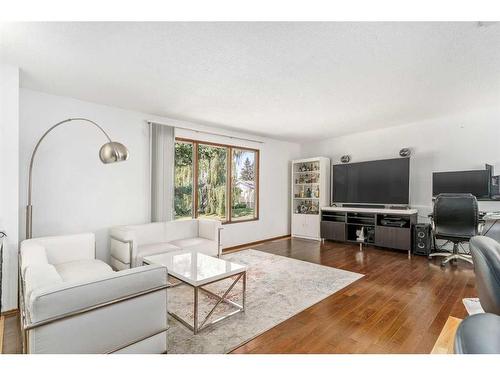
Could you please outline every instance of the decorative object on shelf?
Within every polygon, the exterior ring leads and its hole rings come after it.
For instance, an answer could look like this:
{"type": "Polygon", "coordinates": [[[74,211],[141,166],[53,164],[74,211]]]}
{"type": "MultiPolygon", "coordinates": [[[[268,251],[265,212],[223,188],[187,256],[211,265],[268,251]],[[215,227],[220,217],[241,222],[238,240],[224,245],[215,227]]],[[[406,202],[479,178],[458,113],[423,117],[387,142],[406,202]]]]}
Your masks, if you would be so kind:
{"type": "Polygon", "coordinates": [[[292,187],[291,192],[292,206],[292,225],[291,232],[292,236],[318,240],[320,240],[320,217],[319,213],[321,207],[329,205],[330,159],[322,157],[311,158],[292,161],[291,171],[292,175],[291,177],[292,187]]]}
{"type": "Polygon", "coordinates": [[[319,212],[319,205],[317,201],[307,200],[302,200],[296,203],[296,207],[294,211],[297,214],[310,214],[317,215],[319,212]]]}
{"type": "Polygon", "coordinates": [[[60,125],[74,121],[85,121],[97,127],[104,135],[108,141],[100,148],[99,155],[101,161],[105,164],[113,163],[127,160],[129,156],[129,153],[126,147],[120,143],[112,141],[108,134],[104,130],[103,128],[93,121],[85,118],[70,118],[57,123],[48,129],[37,142],[31,156],[29,167],[28,187],[26,213],[26,238],[28,239],[32,238],[32,173],[34,161],[34,158],[39,147],[44,138],[53,130],[60,125]]]}
{"type": "Polygon", "coordinates": [[[356,230],[356,234],[357,236],[356,240],[362,242],[366,241],[365,240],[365,230],[363,226],[360,229],[356,230]]]}
{"type": "Polygon", "coordinates": [[[409,157],[411,154],[411,149],[409,148],[403,148],[399,151],[399,155],[402,157],[409,157]]]}
{"type": "Polygon", "coordinates": [[[350,162],[351,158],[351,156],[349,155],[343,155],[340,160],[341,160],[342,163],[346,163],[350,162]]]}

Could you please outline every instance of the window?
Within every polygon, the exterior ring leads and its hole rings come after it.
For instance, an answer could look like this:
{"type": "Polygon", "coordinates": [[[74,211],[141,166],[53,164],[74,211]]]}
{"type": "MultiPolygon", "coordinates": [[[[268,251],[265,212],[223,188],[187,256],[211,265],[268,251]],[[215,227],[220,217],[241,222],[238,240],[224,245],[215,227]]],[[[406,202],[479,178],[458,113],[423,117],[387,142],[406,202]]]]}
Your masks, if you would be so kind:
{"type": "Polygon", "coordinates": [[[214,217],[224,221],[226,220],[226,204],[227,172],[227,148],[202,144],[198,144],[197,162],[198,166],[197,183],[197,217],[214,217]]]}
{"type": "Polygon", "coordinates": [[[257,151],[251,150],[232,148],[232,163],[231,167],[232,175],[231,204],[231,220],[234,221],[248,220],[256,217],[256,187],[257,183],[256,174],[256,159],[257,151]]]}
{"type": "Polygon", "coordinates": [[[218,144],[214,144],[184,139],[176,139],[175,152],[175,219],[198,217],[217,218],[225,223],[240,222],[258,219],[258,175],[259,151],[257,150],[218,144]]]}
{"type": "Polygon", "coordinates": [[[175,142],[174,181],[174,203],[175,219],[191,218],[193,213],[192,206],[193,208],[193,144],[188,142],[175,142]]]}

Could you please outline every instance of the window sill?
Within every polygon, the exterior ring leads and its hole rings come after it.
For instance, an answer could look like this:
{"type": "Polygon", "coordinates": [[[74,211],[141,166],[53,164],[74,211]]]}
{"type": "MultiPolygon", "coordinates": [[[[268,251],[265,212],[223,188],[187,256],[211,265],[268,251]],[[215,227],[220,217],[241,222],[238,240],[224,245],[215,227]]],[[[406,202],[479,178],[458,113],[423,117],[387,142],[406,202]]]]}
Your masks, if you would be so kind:
{"type": "Polygon", "coordinates": [[[258,216],[257,218],[241,220],[231,221],[222,222],[222,225],[229,225],[234,224],[245,223],[254,221],[258,221],[259,220],[258,216]]]}

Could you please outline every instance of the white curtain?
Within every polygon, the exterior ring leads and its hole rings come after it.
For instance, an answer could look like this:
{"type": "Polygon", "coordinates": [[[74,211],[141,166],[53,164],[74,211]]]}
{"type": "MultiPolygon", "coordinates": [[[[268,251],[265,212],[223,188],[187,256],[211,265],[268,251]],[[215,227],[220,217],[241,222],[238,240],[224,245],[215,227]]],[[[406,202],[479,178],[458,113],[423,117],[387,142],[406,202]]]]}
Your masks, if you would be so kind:
{"type": "Polygon", "coordinates": [[[174,128],[169,126],[154,123],[150,123],[151,149],[151,221],[155,222],[172,220],[173,216],[174,190],[174,169],[175,143],[174,128]]]}

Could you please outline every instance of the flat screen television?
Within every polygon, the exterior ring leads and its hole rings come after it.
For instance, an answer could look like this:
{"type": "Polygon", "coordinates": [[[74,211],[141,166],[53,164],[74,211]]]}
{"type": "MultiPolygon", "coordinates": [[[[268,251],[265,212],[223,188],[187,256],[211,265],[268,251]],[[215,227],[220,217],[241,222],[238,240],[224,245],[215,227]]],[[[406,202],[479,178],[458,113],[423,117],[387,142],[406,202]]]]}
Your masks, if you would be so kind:
{"type": "Polygon", "coordinates": [[[471,170],[467,171],[435,172],[434,171],[432,178],[433,197],[441,193],[469,193],[473,195],[478,199],[488,199],[490,196],[490,176],[491,172],[488,170],[471,170]]]}
{"type": "Polygon", "coordinates": [[[396,204],[405,205],[409,204],[409,192],[410,158],[398,158],[396,159],[391,159],[345,164],[333,165],[332,170],[332,203],[375,204],[396,204]]]}

